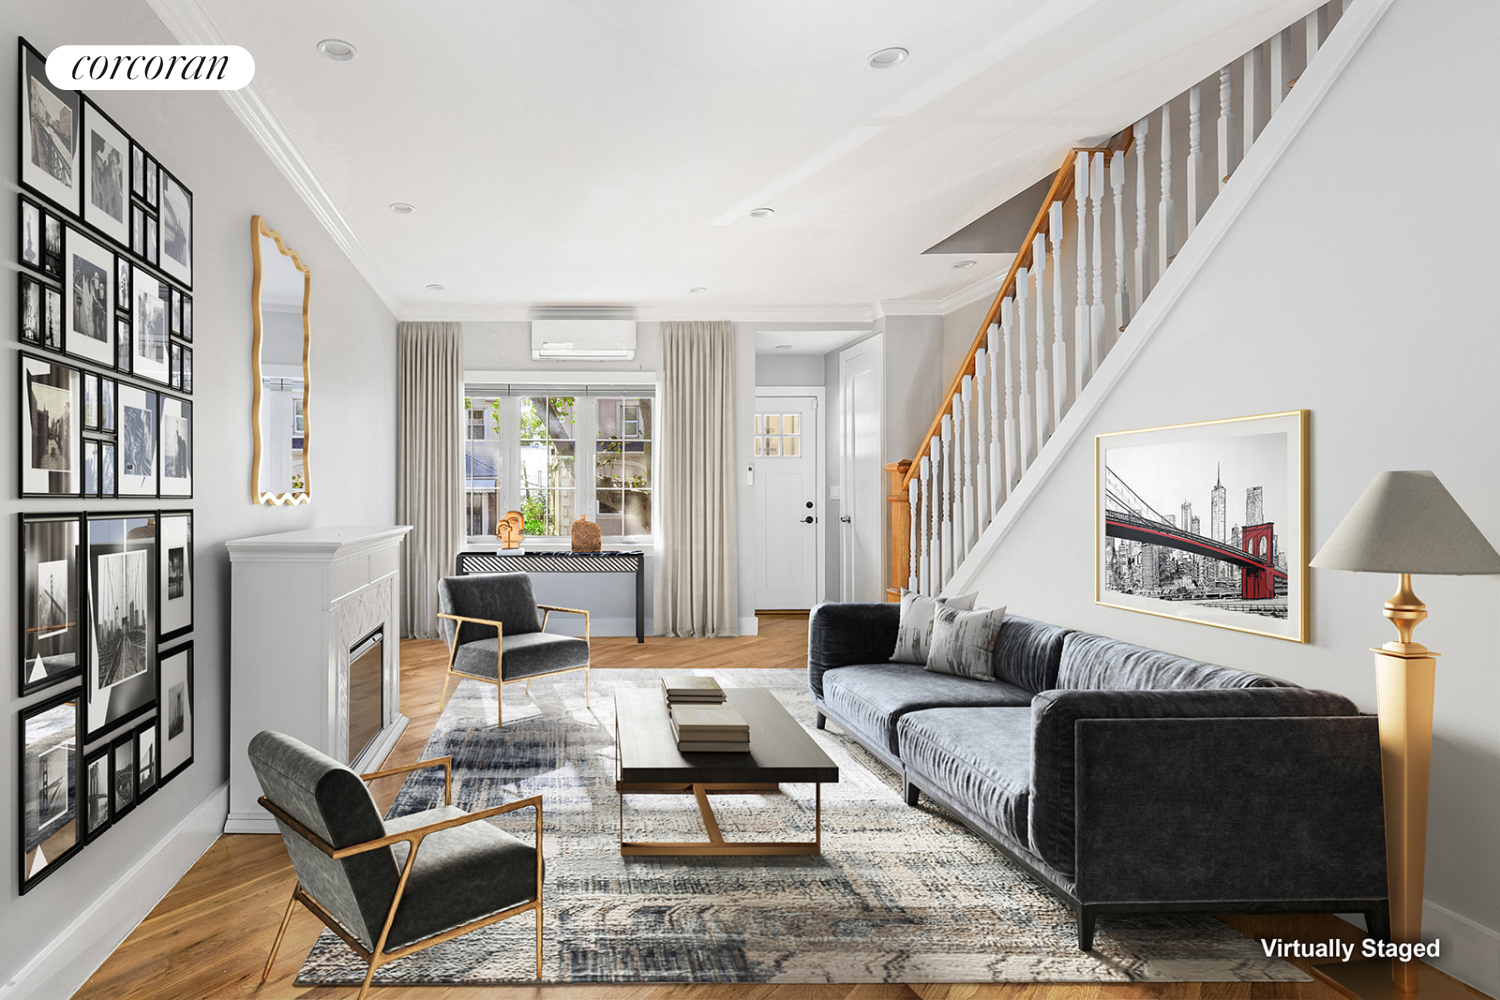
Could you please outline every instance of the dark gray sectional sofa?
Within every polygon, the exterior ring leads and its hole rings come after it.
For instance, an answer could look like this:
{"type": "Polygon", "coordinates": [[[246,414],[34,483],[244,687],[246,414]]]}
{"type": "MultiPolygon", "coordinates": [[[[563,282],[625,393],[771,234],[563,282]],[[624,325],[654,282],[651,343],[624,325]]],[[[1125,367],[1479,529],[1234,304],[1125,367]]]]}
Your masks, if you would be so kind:
{"type": "Polygon", "coordinates": [[[930,672],[915,664],[890,663],[899,623],[898,604],[819,604],[809,618],[809,684],[821,729],[828,718],[902,776],[908,806],[925,794],[1023,866],[1077,912],[1079,948],[1089,951],[1099,913],[1186,910],[1232,913],[1309,911],[1364,913],[1372,936],[1385,937],[1388,919],[1378,724],[1342,695],[1298,687],[1274,678],[1199,662],[1092,634],[1007,615],[995,654],[993,683],[930,672]]]}

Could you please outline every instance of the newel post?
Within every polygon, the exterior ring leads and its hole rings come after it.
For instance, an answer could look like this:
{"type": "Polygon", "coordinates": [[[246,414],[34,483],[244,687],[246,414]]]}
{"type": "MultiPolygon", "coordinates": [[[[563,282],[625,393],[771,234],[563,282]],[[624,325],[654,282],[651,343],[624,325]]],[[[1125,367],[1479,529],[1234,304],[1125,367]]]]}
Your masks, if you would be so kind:
{"type": "Polygon", "coordinates": [[[909,459],[885,465],[888,478],[889,580],[885,593],[887,602],[899,602],[902,588],[907,585],[911,554],[910,541],[912,526],[909,495],[904,480],[913,463],[909,459]]]}

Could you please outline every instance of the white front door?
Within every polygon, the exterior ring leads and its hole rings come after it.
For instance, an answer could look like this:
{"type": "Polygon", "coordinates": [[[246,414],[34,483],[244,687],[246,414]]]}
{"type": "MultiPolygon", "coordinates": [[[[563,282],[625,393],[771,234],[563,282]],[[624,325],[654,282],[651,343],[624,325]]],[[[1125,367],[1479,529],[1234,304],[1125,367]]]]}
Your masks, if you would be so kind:
{"type": "Polygon", "coordinates": [[[882,440],[883,385],[883,339],[877,335],[840,353],[840,393],[842,465],[840,489],[841,599],[845,601],[876,602],[884,600],[883,517],[884,498],[882,440]]]}
{"type": "Polygon", "coordinates": [[[764,396],[757,394],[755,418],[755,477],[756,543],[754,550],[757,610],[809,610],[818,600],[821,500],[818,489],[819,415],[815,396],[764,396]]]}

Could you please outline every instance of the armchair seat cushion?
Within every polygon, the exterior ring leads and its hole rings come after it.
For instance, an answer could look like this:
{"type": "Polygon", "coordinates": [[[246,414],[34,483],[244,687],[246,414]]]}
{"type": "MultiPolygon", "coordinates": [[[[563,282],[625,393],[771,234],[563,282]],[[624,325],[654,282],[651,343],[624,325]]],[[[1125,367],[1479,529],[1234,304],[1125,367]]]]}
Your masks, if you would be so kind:
{"type": "MultiPolygon", "coordinates": [[[[536,893],[536,848],[482,820],[430,834],[423,840],[386,943],[387,952],[533,899],[536,893]]],[[[385,821],[386,831],[393,834],[467,815],[456,806],[443,806],[385,821]]],[[[392,847],[397,863],[404,867],[410,847],[403,842],[392,847]]]]}
{"type": "Polygon", "coordinates": [[[540,675],[583,666],[589,662],[589,644],[585,639],[553,633],[533,632],[516,635],[506,634],[501,644],[503,651],[503,675],[497,672],[496,641],[494,637],[464,643],[458,647],[453,660],[453,669],[461,673],[492,679],[502,676],[506,680],[540,675]]]}
{"type": "Polygon", "coordinates": [[[918,666],[896,663],[877,663],[857,667],[831,670],[823,675],[823,700],[838,718],[859,730],[858,736],[886,747],[893,754],[898,753],[897,722],[908,712],[937,707],[1028,706],[1033,696],[1030,692],[1003,681],[986,682],[929,672],[918,666]]]}

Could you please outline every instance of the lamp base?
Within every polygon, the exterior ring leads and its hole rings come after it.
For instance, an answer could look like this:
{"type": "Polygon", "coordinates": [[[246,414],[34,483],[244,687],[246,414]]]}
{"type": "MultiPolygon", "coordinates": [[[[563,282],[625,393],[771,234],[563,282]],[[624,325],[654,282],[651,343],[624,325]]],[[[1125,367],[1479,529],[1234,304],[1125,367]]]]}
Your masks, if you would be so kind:
{"type": "Polygon", "coordinates": [[[1403,991],[1393,979],[1393,960],[1377,958],[1357,961],[1316,964],[1310,969],[1316,979],[1327,984],[1344,996],[1359,1000],[1474,1000],[1481,995],[1420,962],[1415,962],[1418,973],[1418,986],[1414,992],[1403,991]]]}

